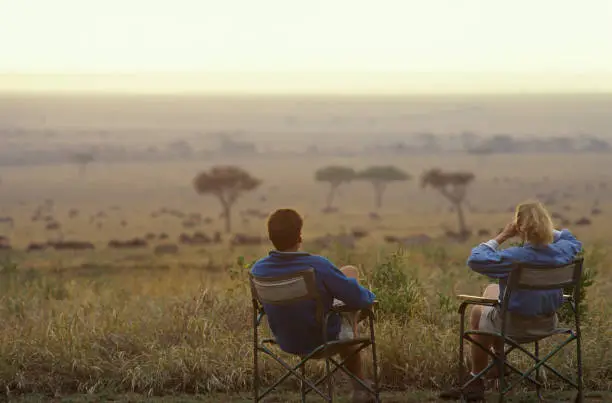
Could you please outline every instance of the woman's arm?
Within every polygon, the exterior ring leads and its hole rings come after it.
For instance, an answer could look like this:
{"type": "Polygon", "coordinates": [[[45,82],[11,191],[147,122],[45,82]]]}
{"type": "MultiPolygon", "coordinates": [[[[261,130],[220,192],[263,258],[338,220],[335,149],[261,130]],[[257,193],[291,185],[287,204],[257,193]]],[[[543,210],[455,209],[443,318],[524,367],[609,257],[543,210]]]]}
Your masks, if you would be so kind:
{"type": "Polygon", "coordinates": [[[519,248],[510,248],[502,251],[498,251],[498,242],[494,239],[481,244],[473,248],[467,263],[470,268],[476,272],[497,279],[502,278],[506,278],[513,269],[513,264],[515,260],[512,256],[514,250],[519,248]]]}
{"type": "Polygon", "coordinates": [[[553,247],[557,249],[562,253],[570,258],[575,257],[582,249],[582,244],[569,230],[565,229],[561,231],[555,231],[554,238],[553,247]]]}
{"type": "Polygon", "coordinates": [[[512,270],[515,259],[513,255],[520,252],[520,248],[510,248],[502,251],[498,251],[499,246],[509,239],[516,235],[517,232],[515,223],[509,223],[498,236],[473,248],[470,256],[466,264],[473,270],[479,273],[494,278],[506,278],[512,270]]]}

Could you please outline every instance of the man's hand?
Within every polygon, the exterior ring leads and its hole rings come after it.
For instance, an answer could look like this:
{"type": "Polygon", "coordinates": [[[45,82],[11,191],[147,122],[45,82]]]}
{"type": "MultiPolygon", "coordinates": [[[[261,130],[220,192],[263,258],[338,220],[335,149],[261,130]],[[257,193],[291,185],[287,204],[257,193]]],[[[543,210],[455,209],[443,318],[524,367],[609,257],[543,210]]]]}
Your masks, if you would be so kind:
{"type": "Polygon", "coordinates": [[[496,240],[500,245],[507,240],[517,235],[518,235],[518,230],[515,222],[510,222],[512,223],[507,224],[500,234],[495,238],[495,242],[496,240]]]}

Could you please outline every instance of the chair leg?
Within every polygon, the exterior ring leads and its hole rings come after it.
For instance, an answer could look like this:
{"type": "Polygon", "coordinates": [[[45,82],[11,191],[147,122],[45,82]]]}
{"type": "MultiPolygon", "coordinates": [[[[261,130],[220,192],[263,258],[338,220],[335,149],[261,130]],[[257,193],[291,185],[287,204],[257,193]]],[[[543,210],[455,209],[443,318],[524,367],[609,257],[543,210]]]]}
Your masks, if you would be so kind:
{"type": "Polygon", "coordinates": [[[258,374],[257,355],[256,357],[257,353],[255,350],[255,355],[253,373],[253,402],[258,403],[259,401],[259,378],[258,374]]]}
{"type": "MultiPolygon", "coordinates": [[[[536,371],[536,381],[538,381],[538,384],[536,384],[536,390],[538,398],[538,399],[541,403],[544,400],[539,382],[541,382],[541,373],[542,369],[538,368],[536,371]]],[[[536,365],[538,361],[539,363],[539,343],[537,340],[534,344],[534,355],[536,359],[536,365]]]]}
{"type": "Polygon", "coordinates": [[[326,378],[328,395],[328,402],[333,403],[333,385],[331,377],[331,365],[329,359],[330,358],[326,358],[325,361],[326,368],[325,369],[326,378]]]}
{"type": "MultiPolygon", "coordinates": [[[[301,387],[300,386],[301,398],[301,402],[304,403],[306,402],[306,385],[304,381],[302,380],[300,381],[301,387]]],[[[304,379],[305,379],[306,373],[306,363],[304,363],[301,367],[301,374],[304,379]]]]}
{"type": "Polygon", "coordinates": [[[496,358],[498,366],[499,390],[499,397],[498,402],[503,403],[505,400],[505,390],[506,386],[505,377],[505,367],[506,355],[505,344],[501,350],[501,357],[496,358]]]}
{"type": "Polygon", "coordinates": [[[371,344],[372,354],[373,364],[372,362],[373,368],[373,377],[375,396],[375,402],[378,403],[380,402],[379,374],[378,369],[378,365],[376,343],[374,329],[374,322],[371,316],[370,319],[370,328],[371,344]]]}
{"type": "Polygon", "coordinates": [[[258,350],[257,346],[255,346],[253,354],[254,354],[253,369],[253,399],[255,403],[259,403],[259,379],[258,356],[258,350]]]}
{"type": "MultiPolygon", "coordinates": [[[[459,350],[458,383],[460,388],[464,387],[463,386],[465,375],[465,371],[464,364],[465,366],[464,357],[464,339],[465,323],[464,325],[465,317],[465,310],[466,306],[462,305],[460,308],[460,329],[459,346],[459,350]]],[[[464,400],[464,396],[462,392],[461,397],[461,402],[465,401],[464,400]]]]}
{"type": "Polygon", "coordinates": [[[578,390],[576,399],[576,403],[583,403],[584,399],[583,373],[582,363],[581,336],[580,329],[578,323],[577,330],[577,336],[576,340],[577,350],[577,375],[578,379],[577,380],[578,390]]]}
{"type": "Polygon", "coordinates": [[[258,320],[258,307],[254,301],[252,316],[253,334],[253,399],[255,403],[259,403],[259,379],[258,356],[259,349],[258,320]]]}

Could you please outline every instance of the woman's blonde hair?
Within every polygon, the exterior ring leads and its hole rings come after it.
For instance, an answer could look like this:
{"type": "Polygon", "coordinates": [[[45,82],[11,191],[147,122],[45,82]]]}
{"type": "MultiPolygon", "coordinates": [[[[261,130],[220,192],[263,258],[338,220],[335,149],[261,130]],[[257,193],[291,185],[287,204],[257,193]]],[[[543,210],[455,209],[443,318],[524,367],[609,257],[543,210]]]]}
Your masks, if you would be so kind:
{"type": "Polygon", "coordinates": [[[515,222],[519,233],[523,240],[535,245],[541,246],[549,244],[553,242],[553,232],[554,226],[550,214],[540,202],[535,201],[519,204],[516,209],[515,222]]]}

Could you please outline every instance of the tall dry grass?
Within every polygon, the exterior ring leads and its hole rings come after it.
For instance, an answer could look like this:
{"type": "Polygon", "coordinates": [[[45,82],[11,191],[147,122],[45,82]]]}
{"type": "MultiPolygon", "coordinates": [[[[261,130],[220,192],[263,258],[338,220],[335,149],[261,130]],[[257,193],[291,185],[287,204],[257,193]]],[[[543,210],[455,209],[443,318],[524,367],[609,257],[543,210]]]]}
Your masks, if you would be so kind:
{"type": "MultiPolygon", "coordinates": [[[[169,270],[125,271],[93,276],[30,270],[15,264],[10,258],[1,264],[0,279],[0,389],[12,394],[36,392],[48,394],[112,392],[135,392],[151,395],[181,393],[199,393],[246,390],[250,388],[252,355],[251,344],[250,298],[246,281],[247,266],[239,263],[222,275],[209,273],[203,270],[173,268],[169,270]]],[[[382,383],[389,388],[440,388],[454,382],[457,360],[458,326],[457,303],[452,296],[457,293],[479,293],[487,280],[464,268],[465,248],[453,245],[434,245],[424,248],[396,251],[387,250],[350,252],[342,249],[326,251],[336,262],[358,264],[362,269],[362,281],[376,291],[381,302],[376,329],[379,343],[382,383]]],[[[595,283],[588,291],[588,307],[584,327],[585,380],[589,389],[612,390],[612,304],[607,297],[610,291],[610,257],[606,248],[594,248],[587,252],[587,266],[598,271],[595,283]]],[[[562,354],[556,362],[568,370],[574,362],[573,354],[562,354]]],[[[265,377],[270,379],[281,372],[271,363],[264,365],[265,377]]],[[[547,380],[556,386],[553,376],[547,380]]]]}

